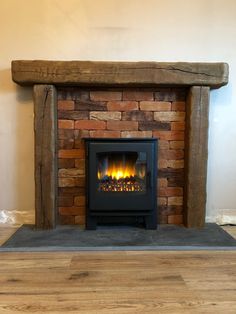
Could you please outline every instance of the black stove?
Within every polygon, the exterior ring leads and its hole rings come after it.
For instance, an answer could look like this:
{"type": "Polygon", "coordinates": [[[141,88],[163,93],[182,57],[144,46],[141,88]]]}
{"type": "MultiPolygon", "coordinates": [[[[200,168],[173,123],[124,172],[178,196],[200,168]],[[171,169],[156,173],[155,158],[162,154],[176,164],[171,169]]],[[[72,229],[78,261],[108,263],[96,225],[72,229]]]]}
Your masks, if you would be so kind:
{"type": "Polygon", "coordinates": [[[156,229],[157,225],[157,139],[104,139],[90,138],[85,140],[86,150],[86,167],[87,191],[86,202],[87,206],[86,213],[86,229],[96,229],[97,223],[119,223],[144,222],[146,229],[156,229]]]}

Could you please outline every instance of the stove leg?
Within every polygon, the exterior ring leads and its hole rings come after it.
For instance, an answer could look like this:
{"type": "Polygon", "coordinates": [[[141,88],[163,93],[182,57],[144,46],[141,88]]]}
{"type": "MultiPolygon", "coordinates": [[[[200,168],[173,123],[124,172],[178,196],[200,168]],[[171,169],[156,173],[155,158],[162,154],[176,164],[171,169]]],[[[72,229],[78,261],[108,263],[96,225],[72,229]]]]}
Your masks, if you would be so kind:
{"type": "Polygon", "coordinates": [[[157,228],[157,224],[156,217],[153,217],[156,215],[151,215],[149,216],[145,216],[144,219],[146,229],[151,230],[156,230],[157,228]]]}
{"type": "Polygon", "coordinates": [[[94,217],[90,217],[92,216],[86,218],[86,229],[89,230],[96,230],[97,224],[97,219],[94,217]]]}

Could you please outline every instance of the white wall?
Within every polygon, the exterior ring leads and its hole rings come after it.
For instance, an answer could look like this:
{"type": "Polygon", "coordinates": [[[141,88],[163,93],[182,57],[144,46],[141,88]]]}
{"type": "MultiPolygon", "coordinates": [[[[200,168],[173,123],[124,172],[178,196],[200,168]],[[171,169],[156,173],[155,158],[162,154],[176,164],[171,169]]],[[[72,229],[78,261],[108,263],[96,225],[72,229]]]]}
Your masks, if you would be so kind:
{"type": "Polygon", "coordinates": [[[31,88],[20,88],[11,82],[10,61],[16,59],[85,60],[174,61],[219,61],[228,62],[230,66],[230,83],[225,87],[211,92],[209,145],[207,217],[213,222],[220,209],[236,209],[236,54],[236,0],[230,0],[106,0],[0,0],[0,149],[0,220],[3,220],[4,213],[27,213],[24,220],[33,213],[34,205],[33,152],[33,109],[31,88]]]}

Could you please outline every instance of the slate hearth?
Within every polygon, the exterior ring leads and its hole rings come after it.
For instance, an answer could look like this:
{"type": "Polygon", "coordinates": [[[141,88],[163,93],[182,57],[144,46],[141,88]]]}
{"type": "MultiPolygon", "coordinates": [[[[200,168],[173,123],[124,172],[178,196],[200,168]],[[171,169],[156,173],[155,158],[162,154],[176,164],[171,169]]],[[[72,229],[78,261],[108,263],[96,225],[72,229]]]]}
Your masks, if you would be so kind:
{"type": "Polygon", "coordinates": [[[214,249],[236,249],[236,240],[216,224],[206,224],[204,228],[200,229],[192,228],[186,228],[175,225],[160,225],[158,230],[146,230],[139,227],[129,226],[100,226],[97,230],[91,231],[84,230],[76,226],[57,226],[57,228],[52,230],[35,230],[35,227],[31,225],[24,225],[7,241],[3,245],[0,250],[44,251],[71,250],[162,250],[176,250],[181,249],[185,250],[214,249]]]}

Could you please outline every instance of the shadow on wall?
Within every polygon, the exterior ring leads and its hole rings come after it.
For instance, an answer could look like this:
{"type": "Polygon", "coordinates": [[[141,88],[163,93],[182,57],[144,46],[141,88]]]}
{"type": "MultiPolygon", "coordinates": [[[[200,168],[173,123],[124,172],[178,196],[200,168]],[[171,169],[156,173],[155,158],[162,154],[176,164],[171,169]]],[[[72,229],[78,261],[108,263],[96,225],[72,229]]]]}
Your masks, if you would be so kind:
{"type": "Polygon", "coordinates": [[[0,70],[0,95],[3,95],[7,93],[16,93],[16,98],[17,102],[21,103],[30,102],[32,103],[32,99],[33,95],[32,88],[31,86],[26,86],[22,87],[16,84],[12,81],[11,70],[12,69],[2,69],[4,70],[0,70]]]}
{"type": "Polygon", "coordinates": [[[16,126],[17,130],[16,135],[16,148],[17,156],[19,156],[19,161],[17,169],[17,202],[19,205],[19,210],[22,212],[23,220],[28,223],[34,216],[35,201],[34,197],[35,193],[34,188],[34,130],[33,120],[34,118],[33,111],[33,99],[32,86],[28,87],[21,87],[18,85],[16,85],[16,113],[17,111],[16,120],[16,126]]]}
{"type": "Polygon", "coordinates": [[[15,223],[18,223],[19,217],[24,216],[26,221],[32,220],[32,214],[34,210],[34,157],[33,152],[34,148],[33,133],[33,110],[32,87],[20,87],[13,82],[11,76],[11,69],[5,69],[0,71],[0,97],[1,101],[0,105],[4,106],[1,111],[3,115],[2,117],[2,122],[0,136],[6,137],[1,139],[1,142],[8,146],[4,150],[6,155],[2,160],[1,167],[6,169],[1,169],[5,175],[10,176],[7,180],[2,177],[3,180],[2,185],[6,182],[4,195],[0,210],[3,210],[7,212],[10,220],[15,220],[15,223]]]}
{"type": "Polygon", "coordinates": [[[12,92],[14,89],[14,84],[11,78],[11,70],[9,69],[2,69],[4,70],[0,70],[0,94],[3,95],[5,93],[12,92]]]}

